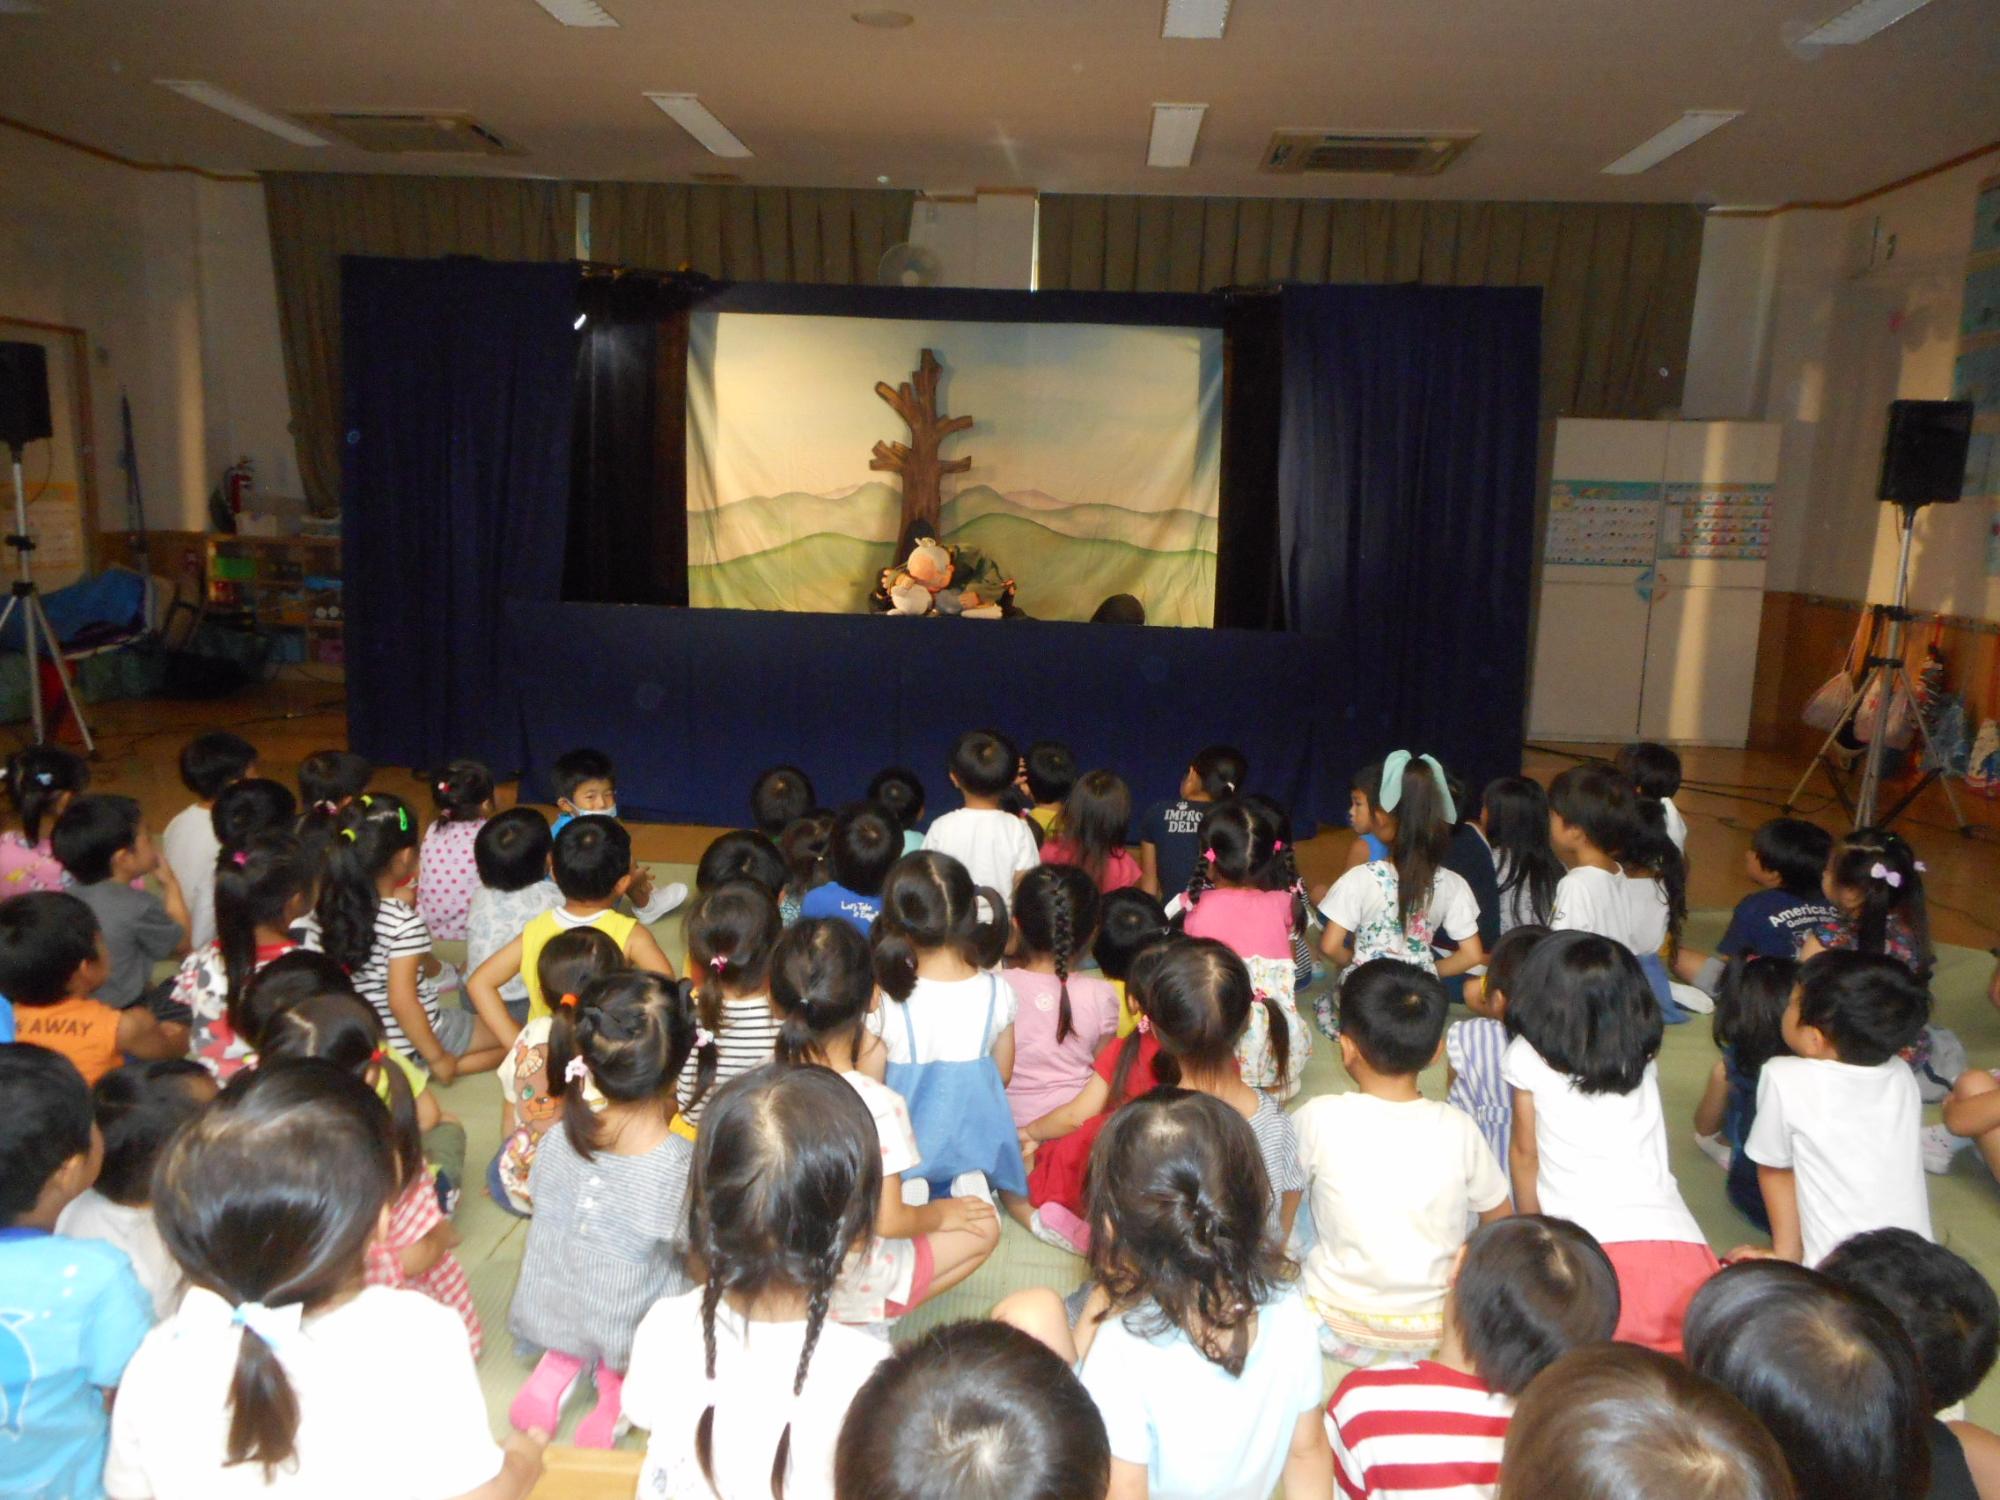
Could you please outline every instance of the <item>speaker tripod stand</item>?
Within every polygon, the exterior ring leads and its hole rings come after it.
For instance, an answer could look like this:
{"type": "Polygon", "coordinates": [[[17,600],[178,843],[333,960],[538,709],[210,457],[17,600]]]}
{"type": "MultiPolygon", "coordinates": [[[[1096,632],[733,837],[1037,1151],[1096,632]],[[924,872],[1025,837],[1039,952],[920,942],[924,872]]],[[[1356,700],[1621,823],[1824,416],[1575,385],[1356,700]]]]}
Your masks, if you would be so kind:
{"type": "Polygon", "coordinates": [[[11,593],[0,613],[0,637],[18,612],[23,633],[23,657],[34,739],[37,744],[47,743],[48,727],[37,655],[42,652],[52,666],[87,753],[95,754],[95,744],[56,635],[44,608],[32,574],[30,555],[37,546],[28,531],[21,443],[10,445],[15,527],[4,543],[15,551],[17,570],[11,593]]]}
{"type": "Polygon", "coordinates": [[[1868,656],[1862,677],[1855,683],[1840,716],[1784,802],[1782,811],[1791,814],[1815,771],[1824,768],[1840,804],[1854,819],[1854,828],[1887,827],[1935,780],[1943,789],[1958,833],[1970,837],[1971,828],[1964,818],[1921,709],[1903,653],[1905,627],[1912,617],[1907,606],[1914,529],[1920,504],[1903,504],[1903,521],[1894,604],[1870,607],[1889,621],[1884,656],[1868,656]],[[1890,711],[1898,690],[1904,695],[1928,764],[1915,786],[1878,818],[1877,812],[1890,711]],[[1878,694],[1860,785],[1850,802],[1830,752],[1842,735],[1855,727],[1870,690],[1878,694]]]}

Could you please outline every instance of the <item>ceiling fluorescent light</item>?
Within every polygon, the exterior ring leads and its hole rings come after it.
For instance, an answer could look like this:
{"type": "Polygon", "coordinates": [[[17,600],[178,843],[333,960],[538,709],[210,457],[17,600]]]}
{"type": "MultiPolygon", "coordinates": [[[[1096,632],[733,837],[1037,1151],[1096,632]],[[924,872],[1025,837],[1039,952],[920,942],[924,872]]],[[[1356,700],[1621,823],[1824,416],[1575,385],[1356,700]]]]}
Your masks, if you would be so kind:
{"type": "Polygon", "coordinates": [[[684,129],[711,154],[727,158],[749,158],[753,152],[691,93],[670,93],[648,92],[645,96],[684,129]]]}
{"type": "Polygon", "coordinates": [[[1153,107],[1153,120],[1147,159],[1148,166],[1158,168],[1184,168],[1190,166],[1207,104],[1168,104],[1156,103],[1153,107]]]}
{"type": "Polygon", "coordinates": [[[1223,37],[1230,7],[1231,0],[1166,0],[1162,37],[1168,39],[1218,40],[1223,37]]]}
{"type": "Polygon", "coordinates": [[[1823,46],[1853,44],[1866,40],[1927,4],[1930,0],[1861,0],[1798,39],[1800,45],[1823,46]]]}
{"type": "Polygon", "coordinates": [[[1729,110],[1695,110],[1685,112],[1676,122],[1602,169],[1602,174],[1631,175],[1646,171],[1740,116],[1742,112],[1729,110]]]}
{"type": "Polygon", "coordinates": [[[588,28],[616,28],[621,23],[594,0],[534,0],[537,4],[556,20],[565,26],[588,28]]]}
{"type": "Polygon", "coordinates": [[[276,115],[204,81],[194,80],[155,80],[159,85],[187,98],[296,145],[316,148],[329,146],[328,141],[291,121],[276,115]]]}

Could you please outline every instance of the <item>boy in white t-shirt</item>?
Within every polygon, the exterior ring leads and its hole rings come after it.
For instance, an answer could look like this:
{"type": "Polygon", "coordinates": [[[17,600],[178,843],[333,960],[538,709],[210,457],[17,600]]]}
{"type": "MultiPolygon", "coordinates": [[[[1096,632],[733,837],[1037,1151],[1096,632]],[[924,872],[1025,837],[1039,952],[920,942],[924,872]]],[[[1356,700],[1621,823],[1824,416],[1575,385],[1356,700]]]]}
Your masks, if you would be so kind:
{"type": "Polygon", "coordinates": [[[1756,1117],[1744,1149],[1757,1165],[1776,1255],[1813,1266],[1851,1235],[1882,1228],[1905,1228],[1930,1239],[1932,1232],[1920,1143],[1921,1102],[1914,1075],[1897,1054],[1920,1035],[1930,1016],[1930,997],[1925,987],[1900,961],[1881,955],[1828,950],[1805,963],[1781,1026],[1793,1055],[1768,1060],[1759,1077],[1756,1117]]]}
{"type": "Polygon", "coordinates": [[[1379,958],[1349,972],[1339,995],[1341,1056],[1357,1091],[1313,1099],[1294,1114],[1317,1240],[1306,1256],[1303,1280],[1308,1302],[1322,1319],[1321,1349],[1349,1365],[1371,1365],[1388,1355],[1425,1355],[1438,1345],[1452,1266],[1473,1217],[1486,1223],[1509,1214],[1507,1178],[1474,1121],[1455,1107],[1422,1097],[1417,1076],[1440,1055],[1449,1003],[1441,982],[1412,964],[1379,958]]]}
{"type": "Polygon", "coordinates": [[[950,756],[950,779],[964,799],[964,807],[935,819],[924,840],[924,849],[951,855],[966,866],[976,887],[989,887],[1010,901],[1017,878],[1040,862],[1039,847],[1027,821],[1001,809],[1001,798],[1014,783],[1019,763],[1015,747],[1003,734],[980,730],[961,734],[950,756]]]}
{"type": "Polygon", "coordinates": [[[184,894],[190,918],[189,945],[196,950],[215,940],[214,901],[215,864],[222,848],[211,818],[216,798],[233,782],[257,775],[258,752],[249,742],[232,733],[218,731],[196,737],[183,748],[178,762],[182,780],[197,800],[170,819],[159,840],[160,852],[184,894]]]}

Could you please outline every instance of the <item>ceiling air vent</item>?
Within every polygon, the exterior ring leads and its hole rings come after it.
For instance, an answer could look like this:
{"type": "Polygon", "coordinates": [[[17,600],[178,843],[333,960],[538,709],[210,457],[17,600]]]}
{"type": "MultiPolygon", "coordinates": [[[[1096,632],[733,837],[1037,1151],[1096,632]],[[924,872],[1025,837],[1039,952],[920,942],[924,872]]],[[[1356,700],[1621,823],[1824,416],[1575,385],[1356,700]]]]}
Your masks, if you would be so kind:
{"type": "Polygon", "coordinates": [[[1416,133],[1346,132],[1315,130],[1282,130],[1274,133],[1261,165],[1264,171],[1289,175],[1329,173],[1428,176],[1444,171],[1476,138],[1476,132],[1422,134],[1416,133]]]}
{"type": "Polygon", "coordinates": [[[525,154],[524,149],[512,144],[468,114],[453,112],[333,112],[297,115],[299,120],[368,152],[386,154],[434,154],[516,156],[525,154]]]}

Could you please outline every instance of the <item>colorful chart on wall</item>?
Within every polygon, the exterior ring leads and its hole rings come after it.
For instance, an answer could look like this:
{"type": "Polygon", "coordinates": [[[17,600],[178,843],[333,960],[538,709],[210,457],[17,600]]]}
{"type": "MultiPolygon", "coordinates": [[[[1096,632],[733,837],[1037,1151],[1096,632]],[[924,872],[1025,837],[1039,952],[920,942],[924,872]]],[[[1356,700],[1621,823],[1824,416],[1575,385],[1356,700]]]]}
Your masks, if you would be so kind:
{"type": "Polygon", "coordinates": [[[949,437],[943,455],[971,458],[970,469],[942,481],[941,540],[979,550],[1016,581],[1018,607],[1035,618],[1082,620],[1114,593],[1137,594],[1151,624],[1205,626],[1213,622],[1222,386],[1222,336],[1217,329],[956,321],[712,312],[695,314],[689,331],[687,456],[690,601],[695,607],[859,612],[897,546],[901,499],[897,478],[870,471],[872,446],[912,436],[874,387],[908,381],[927,347],[944,365],[938,410],[972,417],[972,428],[949,437]]]}
{"type": "Polygon", "coordinates": [[[1661,559],[1765,561],[1769,556],[1772,485],[1715,485],[1675,483],[1667,486],[1660,524],[1658,554],[1661,559]]]}
{"type": "Polygon", "coordinates": [[[1552,481],[1544,563],[1592,566],[1649,566],[1655,559],[1660,518],[1661,484],[1650,481],[1556,480],[1552,481]]]}

